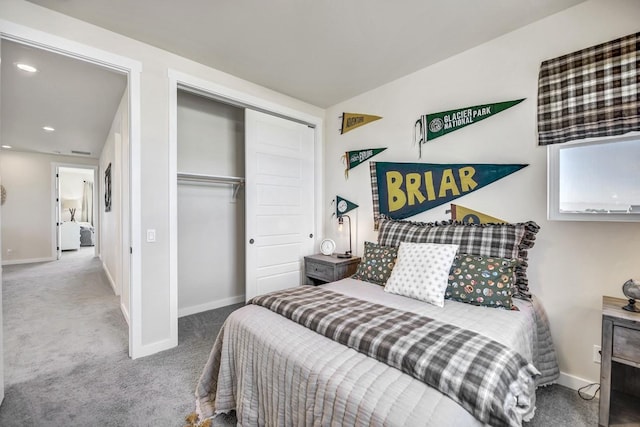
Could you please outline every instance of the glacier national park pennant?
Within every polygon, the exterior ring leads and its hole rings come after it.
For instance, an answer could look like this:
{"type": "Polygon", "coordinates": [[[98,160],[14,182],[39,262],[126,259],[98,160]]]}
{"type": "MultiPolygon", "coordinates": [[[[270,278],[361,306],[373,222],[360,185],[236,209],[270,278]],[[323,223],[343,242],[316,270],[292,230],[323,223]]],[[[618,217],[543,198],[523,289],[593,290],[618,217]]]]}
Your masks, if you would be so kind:
{"type": "Polygon", "coordinates": [[[485,119],[499,113],[520,103],[526,98],[516,100],[468,107],[452,110],[423,115],[415,122],[414,129],[414,139],[419,147],[419,157],[421,157],[423,144],[434,139],[485,119]]]}

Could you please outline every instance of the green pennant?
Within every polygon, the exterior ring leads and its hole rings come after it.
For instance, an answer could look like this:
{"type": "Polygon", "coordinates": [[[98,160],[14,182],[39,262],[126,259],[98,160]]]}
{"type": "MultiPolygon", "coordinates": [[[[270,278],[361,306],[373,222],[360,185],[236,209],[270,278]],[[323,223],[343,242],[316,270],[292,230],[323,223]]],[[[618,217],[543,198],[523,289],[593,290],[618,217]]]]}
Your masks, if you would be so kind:
{"type": "Polygon", "coordinates": [[[374,216],[375,219],[381,214],[393,219],[402,219],[410,217],[478,190],[492,183],[524,168],[528,164],[446,164],[372,162],[370,163],[374,216]]]}
{"type": "Polygon", "coordinates": [[[414,129],[414,137],[420,148],[420,158],[421,156],[421,145],[434,139],[485,119],[499,113],[520,103],[526,98],[515,100],[474,106],[441,112],[424,115],[416,121],[414,129]]]}
{"type": "Polygon", "coordinates": [[[367,149],[352,151],[348,151],[341,157],[346,164],[345,174],[345,178],[348,178],[348,174],[349,170],[355,167],[383,151],[387,149],[386,147],[384,148],[377,148],[367,149]]]}
{"type": "Polygon", "coordinates": [[[336,196],[336,216],[339,217],[354,209],[358,207],[358,205],[347,200],[339,196],[336,196]]]}

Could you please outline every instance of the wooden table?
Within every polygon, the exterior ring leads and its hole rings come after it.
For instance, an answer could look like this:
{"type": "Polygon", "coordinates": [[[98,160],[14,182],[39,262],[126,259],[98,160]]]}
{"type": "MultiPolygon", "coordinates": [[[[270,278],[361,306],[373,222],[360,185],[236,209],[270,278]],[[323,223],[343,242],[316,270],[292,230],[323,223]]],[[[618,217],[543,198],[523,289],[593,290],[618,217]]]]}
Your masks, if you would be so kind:
{"type": "Polygon", "coordinates": [[[340,258],[334,255],[329,255],[318,254],[304,257],[305,263],[305,274],[309,281],[308,284],[318,285],[339,280],[353,275],[356,271],[361,259],[360,257],[340,258]]]}
{"type": "Polygon", "coordinates": [[[602,312],[602,361],[601,359],[599,422],[600,426],[618,426],[640,425],[640,313],[634,313],[621,309],[628,301],[623,299],[604,296],[602,312]]]}

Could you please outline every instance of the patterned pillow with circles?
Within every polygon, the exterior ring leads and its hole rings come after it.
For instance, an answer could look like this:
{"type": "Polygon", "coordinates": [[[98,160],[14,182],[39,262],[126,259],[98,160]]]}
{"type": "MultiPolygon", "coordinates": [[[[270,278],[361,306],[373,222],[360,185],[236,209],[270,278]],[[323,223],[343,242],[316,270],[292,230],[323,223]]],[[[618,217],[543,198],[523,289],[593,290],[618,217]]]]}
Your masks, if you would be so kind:
{"type": "Polygon", "coordinates": [[[399,248],[395,266],[385,286],[384,291],[427,302],[440,307],[444,307],[444,298],[448,283],[449,273],[459,245],[454,244],[417,243],[401,242],[399,248]]]}

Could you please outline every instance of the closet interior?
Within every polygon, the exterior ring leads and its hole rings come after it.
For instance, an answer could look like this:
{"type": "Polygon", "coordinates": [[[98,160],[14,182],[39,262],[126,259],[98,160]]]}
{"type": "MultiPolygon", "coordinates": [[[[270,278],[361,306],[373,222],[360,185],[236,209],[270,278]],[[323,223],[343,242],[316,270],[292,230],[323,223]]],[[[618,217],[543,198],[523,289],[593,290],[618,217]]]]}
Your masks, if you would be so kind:
{"type": "Polygon", "coordinates": [[[177,161],[178,289],[178,315],[183,316],[243,301],[245,292],[245,199],[244,195],[245,157],[245,114],[244,109],[178,89],[177,100],[177,161]]]}

